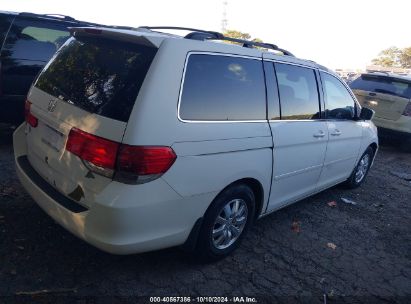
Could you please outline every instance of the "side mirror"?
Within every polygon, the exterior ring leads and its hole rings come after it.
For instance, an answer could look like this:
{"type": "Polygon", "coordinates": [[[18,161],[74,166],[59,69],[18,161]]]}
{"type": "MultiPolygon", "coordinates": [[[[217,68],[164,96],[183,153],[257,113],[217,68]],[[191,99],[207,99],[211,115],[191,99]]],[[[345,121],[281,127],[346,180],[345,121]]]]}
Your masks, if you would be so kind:
{"type": "Polygon", "coordinates": [[[355,114],[353,107],[345,107],[343,108],[337,108],[332,110],[328,110],[327,112],[327,116],[329,116],[333,118],[340,119],[349,120],[353,120],[354,118],[354,112],[355,114]]]}
{"type": "Polygon", "coordinates": [[[361,110],[359,117],[360,120],[371,120],[373,117],[375,113],[375,111],[371,109],[364,107],[362,107],[361,110]]]}

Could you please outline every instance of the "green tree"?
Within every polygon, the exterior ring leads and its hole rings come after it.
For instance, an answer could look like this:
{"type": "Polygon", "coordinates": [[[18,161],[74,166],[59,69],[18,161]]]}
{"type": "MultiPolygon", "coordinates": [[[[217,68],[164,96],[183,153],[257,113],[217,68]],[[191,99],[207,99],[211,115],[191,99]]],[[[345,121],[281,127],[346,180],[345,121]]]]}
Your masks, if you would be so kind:
{"type": "Polygon", "coordinates": [[[228,30],[223,33],[224,35],[224,36],[237,39],[250,40],[254,41],[255,42],[262,42],[262,40],[258,38],[256,38],[250,39],[252,38],[250,34],[248,33],[241,32],[236,30],[228,30]]]}
{"type": "Polygon", "coordinates": [[[259,38],[255,38],[251,41],[262,43],[264,42],[259,38]]]}
{"type": "Polygon", "coordinates": [[[234,38],[238,39],[249,40],[251,39],[251,35],[248,33],[244,33],[239,31],[233,30],[228,30],[223,33],[226,37],[234,38]]]}
{"type": "Polygon", "coordinates": [[[411,47],[407,47],[407,48],[402,49],[402,52],[399,58],[401,66],[405,68],[411,68],[411,47]]]}
{"type": "Polygon", "coordinates": [[[401,49],[397,47],[393,46],[380,52],[378,57],[372,60],[372,64],[380,65],[386,67],[392,67],[411,68],[411,47],[401,49]]]}

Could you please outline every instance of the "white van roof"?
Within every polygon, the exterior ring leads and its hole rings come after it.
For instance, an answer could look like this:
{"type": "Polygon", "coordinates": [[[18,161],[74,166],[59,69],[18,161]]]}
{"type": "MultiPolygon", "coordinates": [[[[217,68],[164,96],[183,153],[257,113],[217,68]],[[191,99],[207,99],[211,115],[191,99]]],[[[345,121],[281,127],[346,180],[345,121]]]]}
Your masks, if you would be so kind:
{"type": "Polygon", "coordinates": [[[71,29],[72,35],[101,35],[109,38],[113,38],[125,41],[134,41],[138,40],[140,44],[156,47],[158,48],[164,40],[179,40],[183,43],[193,43],[193,48],[197,51],[206,51],[210,50],[215,51],[216,44],[218,44],[222,53],[228,53],[274,60],[320,69],[336,75],[333,71],[313,61],[297,58],[289,52],[281,49],[272,44],[266,43],[262,43],[237,39],[233,39],[216,32],[203,31],[198,33],[209,33],[219,35],[220,38],[214,39],[211,38],[202,40],[193,38],[187,38],[190,34],[186,36],[182,36],[151,30],[156,28],[191,30],[187,28],[161,27],[141,27],[137,28],[127,27],[73,27],[71,29]],[[236,40],[240,41],[245,44],[249,44],[249,48],[236,44],[226,43],[226,40],[236,42],[236,40]],[[274,47],[273,51],[267,51],[271,46],[274,47]],[[252,46],[259,46],[266,49],[256,48],[252,46]],[[198,49],[200,41],[201,49],[198,49]]]}

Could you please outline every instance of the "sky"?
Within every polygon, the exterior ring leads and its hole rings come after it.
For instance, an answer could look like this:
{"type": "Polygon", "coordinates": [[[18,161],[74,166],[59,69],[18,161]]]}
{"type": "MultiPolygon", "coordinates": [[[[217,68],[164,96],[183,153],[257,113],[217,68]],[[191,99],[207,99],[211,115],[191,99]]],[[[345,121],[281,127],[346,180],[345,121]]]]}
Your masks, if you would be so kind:
{"type": "MultiPolygon", "coordinates": [[[[227,29],[239,30],[290,51],[298,57],[313,60],[332,69],[341,68],[364,69],[381,50],[394,46],[401,48],[411,46],[410,22],[411,18],[411,0],[346,0],[342,1],[326,0],[226,0],[227,29]]],[[[1,0],[0,10],[41,13],[57,13],[71,16],[79,20],[108,24],[133,26],[152,25],[192,27],[208,30],[220,31],[223,17],[223,0],[176,0],[172,1],[156,0],[135,1],[125,0],[106,1],[86,0],[35,0],[1,0]]]]}

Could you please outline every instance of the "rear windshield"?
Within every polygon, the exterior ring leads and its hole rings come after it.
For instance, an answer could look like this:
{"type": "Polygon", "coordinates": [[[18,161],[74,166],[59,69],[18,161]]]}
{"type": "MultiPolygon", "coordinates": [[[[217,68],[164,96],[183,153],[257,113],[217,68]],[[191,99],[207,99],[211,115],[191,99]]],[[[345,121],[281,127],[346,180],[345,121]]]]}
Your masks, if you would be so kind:
{"type": "Polygon", "coordinates": [[[350,85],[351,89],[355,89],[367,91],[372,92],[388,94],[397,96],[405,98],[411,98],[411,82],[403,81],[394,78],[381,76],[366,75],[362,75],[362,76],[353,81],[350,85]]]}
{"type": "Polygon", "coordinates": [[[35,83],[36,87],[71,104],[75,105],[91,113],[126,122],[130,115],[133,106],[144,79],[154,57],[157,49],[145,46],[105,39],[87,38],[73,38],[69,39],[46,66],[39,76],[35,83]]]}

